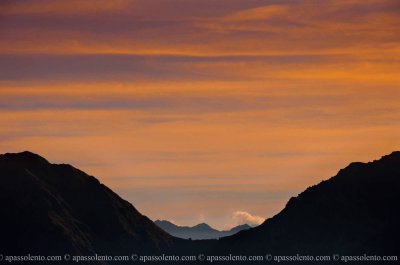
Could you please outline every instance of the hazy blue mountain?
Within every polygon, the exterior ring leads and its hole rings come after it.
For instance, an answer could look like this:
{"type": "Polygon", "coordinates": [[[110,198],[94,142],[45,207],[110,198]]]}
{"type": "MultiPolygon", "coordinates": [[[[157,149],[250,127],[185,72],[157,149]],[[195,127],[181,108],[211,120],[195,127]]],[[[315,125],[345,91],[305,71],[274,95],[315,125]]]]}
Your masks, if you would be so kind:
{"type": "Polygon", "coordinates": [[[249,225],[245,224],[234,227],[229,230],[220,231],[209,226],[208,224],[204,223],[199,224],[192,227],[186,226],[178,226],[168,221],[164,220],[156,220],[155,223],[157,225],[165,231],[170,234],[176,237],[186,239],[217,239],[223,237],[232,235],[240,231],[245,230],[251,228],[249,225]]]}

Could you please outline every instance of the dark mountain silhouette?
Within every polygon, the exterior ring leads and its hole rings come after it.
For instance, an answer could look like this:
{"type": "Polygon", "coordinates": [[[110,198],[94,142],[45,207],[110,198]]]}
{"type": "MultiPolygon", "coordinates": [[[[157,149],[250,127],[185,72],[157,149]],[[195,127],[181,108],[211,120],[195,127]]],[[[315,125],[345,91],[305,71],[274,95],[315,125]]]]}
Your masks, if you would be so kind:
{"type": "Polygon", "coordinates": [[[0,155],[0,208],[2,212],[0,220],[0,250],[4,255],[33,254],[86,254],[103,253],[107,254],[130,253],[154,253],[179,241],[166,233],[145,216],[141,214],[129,203],[120,197],[93,177],[69,165],[63,164],[51,164],[43,158],[30,152],[0,155]]]}
{"type": "Polygon", "coordinates": [[[234,227],[227,231],[233,234],[232,235],[244,230],[247,230],[253,227],[247,224],[241,224],[243,225],[239,225],[234,227]]]}
{"type": "Polygon", "coordinates": [[[215,229],[204,223],[199,224],[192,227],[186,226],[178,226],[168,221],[164,220],[156,220],[154,223],[168,233],[176,237],[186,239],[216,239],[232,235],[240,231],[245,230],[251,228],[249,225],[245,224],[234,227],[229,230],[220,231],[215,229]]]}
{"type": "MultiPolygon", "coordinates": [[[[267,220],[261,225],[218,240],[186,240],[173,237],[158,227],[150,220],[96,179],[69,165],[62,165],[51,164],[43,158],[30,152],[0,155],[0,252],[4,255],[40,254],[40,255],[69,253],[73,255],[90,255],[94,253],[112,255],[173,253],[178,254],[249,254],[264,255],[268,253],[275,255],[330,255],[334,254],[347,255],[399,255],[400,221],[400,152],[396,152],[369,163],[352,163],[333,177],[307,189],[296,197],[290,199],[285,208],[277,215],[267,220]]],[[[206,224],[200,224],[196,229],[210,229],[206,224]]]]}
{"type": "Polygon", "coordinates": [[[280,213],[266,221],[258,227],[240,232],[230,237],[221,238],[214,252],[245,253],[299,254],[331,255],[336,253],[343,254],[398,255],[400,254],[400,246],[399,242],[400,234],[400,152],[394,152],[391,154],[383,157],[379,160],[367,163],[352,163],[347,167],[339,171],[336,176],[317,185],[310,187],[296,197],[290,199],[285,207],[280,213]]]}

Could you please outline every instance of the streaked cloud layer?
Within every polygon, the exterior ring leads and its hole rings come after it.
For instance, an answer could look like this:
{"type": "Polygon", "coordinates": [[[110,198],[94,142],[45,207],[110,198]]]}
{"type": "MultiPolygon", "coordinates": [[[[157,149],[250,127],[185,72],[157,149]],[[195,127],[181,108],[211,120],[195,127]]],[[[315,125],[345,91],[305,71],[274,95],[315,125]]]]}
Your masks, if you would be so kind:
{"type": "Polygon", "coordinates": [[[371,159],[400,148],[400,58],[400,2],[395,0],[337,1],[264,1],[256,0],[202,1],[162,0],[148,1],[1,1],[0,6],[0,152],[31,150],[42,154],[57,162],[69,162],[98,177],[152,218],[170,219],[188,225],[204,220],[222,228],[231,221],[231,213],[246,211],[256,216],[269,217],[281,209],[289,198],[308,186],[331,176],[350,161],[371,159]]]}

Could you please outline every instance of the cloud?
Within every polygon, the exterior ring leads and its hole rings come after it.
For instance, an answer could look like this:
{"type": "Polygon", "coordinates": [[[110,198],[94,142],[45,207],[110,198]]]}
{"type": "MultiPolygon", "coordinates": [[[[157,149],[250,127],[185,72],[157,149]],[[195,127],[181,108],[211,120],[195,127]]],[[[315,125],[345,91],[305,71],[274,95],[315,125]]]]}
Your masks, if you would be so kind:
{"type": "Polygon", "coordinates": [[[400,141],[399,73],[399,0],[334,1],[250,0],[193,1],[171,0],[133,1],[20,0],[16,1],[1,1],[0,40],[0,151],[7,152],[30,149],[57,161],[89,161],[92,165],[76,164],[117,190],[134,187],[142,192],[128,191],[122,194],[149,216],[190,224],[198,221],[193,209],[207,217],[207,222],[216,226],[263,222],[261,218],[236,209],[243,209],[267,217],[277,213],[285,204],[287,200],[308,186],[330,176],[349,161],[370,159],[398,148],[400,141]],[[133,174],[143,178],[126,178],[133,174]]]}
{"type": "Polygon", "coordinates": [[[345,53],[353,56],[365,51],[359,46],[367,45],[380,55],[383,46],[398,42],[398,4],[394,1],[373,1],[368,3],[351,1],[341,2],[331,1],[304,3],[289,1],[279,1],[279,5],[265,0],[263,5],[258,1],[218,1],[110,1],[79,1],[79,5],[70,1],[35,1],[35,3],[18,1],[10,1],[2,17],[0,27],[2,34],[1,53],[18,54],[129,54],[202,56],[240,55],[247,54],[257,55],[270,54],[302,54],[307,53],[330,54],[334,48],[337,53],[345,53]]]}
{"type": "Polygon", "coordinates": [[[251,226],[255,226],[259,225],[265,221],[265,218],[259,216],[253,215],[247,212],[243,211],[237,211],[233,213],[232,218],[235,225],[248,224],[251,226]]]}
{"type": "Polygon", "coordinates": [[[288,11],[288,7],[287,6],[279,5],[266,5],[268,6],[263,6],[255,8],[241,10],[233,14],[226,16],[224,19],[231,22],[234,21],[240,21],[240,22],[244,21],[261,20],[265,20],[269,18],[284,15],[288,11]]]}
{"type": "Polygon", "coordinates": [[[88,14],[94,13],[95,14],[102,12],[102,13],[116,11],[122,11],[127,8],[132,8],[132,2],[124,0],[119,0],[109,1],[103,0],[89,1],[65,0],[53,1],[43,0],[41,1],[37,1],[34,3],[32,2],[22,1],[18,3],[11,2],[5,5],[5,10],[7,14],[28,15],[39,14],[43,15],[45,14],[50,15],[55,13],[59,15],[65,15],[88,14]]]}

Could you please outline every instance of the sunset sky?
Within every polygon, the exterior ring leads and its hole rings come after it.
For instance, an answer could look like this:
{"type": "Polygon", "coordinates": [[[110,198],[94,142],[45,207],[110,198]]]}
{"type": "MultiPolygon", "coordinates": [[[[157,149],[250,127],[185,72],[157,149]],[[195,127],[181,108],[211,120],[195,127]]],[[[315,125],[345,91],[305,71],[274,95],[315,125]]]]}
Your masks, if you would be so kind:
{"type": "Polygon", "coordinates": [[[29,150],[45,157],[51,162],[71,164],[96,177],[152,219],[167,219],[181,225],[192,225],[205,221],[216,228],[227,228],[244,221],[257,223],[279,212],[290,198],[308,187],[332,176],[352,161],[370,161],[400,148],[400,0],[330,1],[190,0],[114,1],[0,1],[0,153],[29,150]]]}

